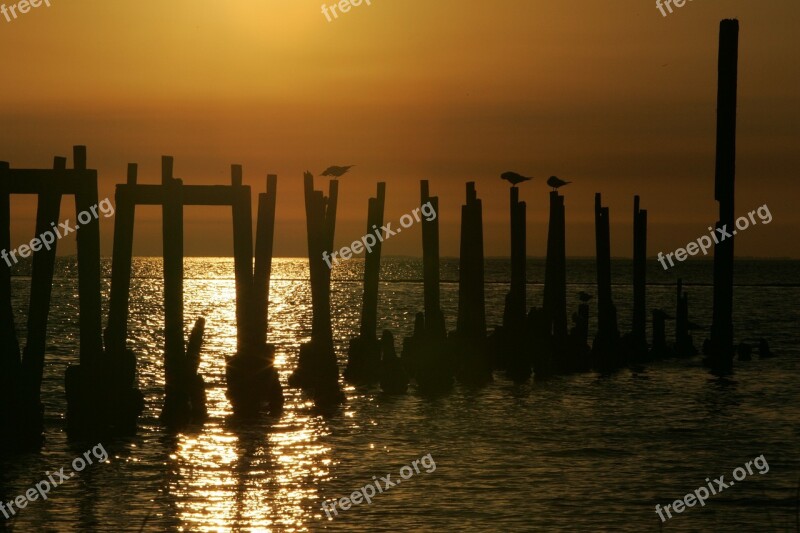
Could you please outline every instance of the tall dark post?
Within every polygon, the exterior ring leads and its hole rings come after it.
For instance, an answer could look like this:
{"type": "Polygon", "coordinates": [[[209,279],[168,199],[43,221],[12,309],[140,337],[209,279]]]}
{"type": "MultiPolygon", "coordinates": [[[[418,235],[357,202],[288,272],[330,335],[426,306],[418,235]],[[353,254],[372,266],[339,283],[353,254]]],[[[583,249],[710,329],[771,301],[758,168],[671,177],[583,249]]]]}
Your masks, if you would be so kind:
{"type": "MultiPolygon", "coordinates": [[[[92,215],[91,208],[98,204],[97,175],[94,170],[90,180],[75,196],[76,210],[80,218],[82,212],[90,214],[88,222],[79,220],[80,229],[76,233],[78,261],[80,324],[80,354],[81,364],[97,362],[103,350],[101,316],[101,295],[100,242],[99,219],[92,215]]],[[[74,146],[74,166],[76,170],[86,170],[86,146],[74,146]]]]}
{"type": "MultiPolygon", "coordinates": [[[[379,239],[370,251],[366,252],[364,272],[364,290],[362,304],[362,318],[360,332],[361,337],[377,341],[377,325],[379,278],[382,244],[379,239]]],[[[377,186],[377,193],[375,198],[370,198],[368,204],[368,217],[367,230],[365,234],[374,234],[373,226],[379,228],[383,225],[386,183],[381,181],[377,186]]]]}
{"type": "Polygon", "coordinates": [[[231,165],[231,183],[233,191],[234,201],[232,208],[234,261],[236,293],[237,340],[237,352],[245,352],[254,344],[253,340],[254,325],[262,319],[253,315],[254,308],[251,302],[253,295],[253,252],[252,213],[250,188],[242,185],[242,165],[231,165]]]}
{"type": "MultiPolygon", "coordinates": [[[[511,280],[509,292],[505,299],[502,329],[496,333],[496,366],[506,371],[510,378],[518,382],[524,382],[531,377],[531,360],[528,350],[530,345],[525,325],[527,315],[526,302],[526,203],[519,200],[519,189],[515,186],[511,186],[510,191],[511,280]]],[[[539,318],[536,324],[543,323],[543,319],[539,318]]]]}
{"type": "Polygon", "coordinates": [[[634,199],[633,222],[634,226],[633,235],[633,320],[632,318],[634,344],[637,355],[641,355],[647,349],[646,338],[646,256],[647,234],[647,211],[640,208],[640,199],[637,194],[634,199]]]}
{"type": "Polygon", "coordinates": [[[420,180],[421,207],[430,206],[436,216],[422,218],[424,313],[417,313],[415,321],[414,335],[404,338],[402,357],[404,363],[416,380],[420,390],[424,393],[439,393],[449,389],[453,385],[454,365],[452,354],[448,347],[445,322],[440,303],[439,236],[438,197],[430,196],[428,180],[420,180]]]}
{"type": "Polygon", "coordinates": [[[461,336],[484,339],[486,335],[484,265],[484,248],[482,218],[482,201],[476,197],[475,182],[467,182],[466,187],[466,204],[462,206],[459,276],[459,297],[457,331],[461,336]]]}
{"type": "Polygon", "coordinates": [[[597,357],[597,363],[601,369],[608,370],[617,367],[621,363],[617,347],[619,336],[617,325],[616,310],[612,300],[611,277],[610,226],[609,207],[602,207],[600,193],[596,193],[595,200],[596,248],[597,280],[598,304],[598,332],[593,349],[597,357]]]}
{"type": "MultiPolygon", "coordinates": [[[[368,240],[365,236],[364,243],[354,242],[366,251],[364,266],[364,287],[360,331],[359,336],[350,340],[347,366],[343,375],[349,382],[359,385],[366,385],[378,382],[380,377],[382,347],[377,337],[377,323],[380,267],[381,255],[381,242],[374,234],[376,228],[380,228],[383,224],[385,197],[385,182],[380,182],[377,186],[377,196],[368,200],[367,230],[365,235],[373,237],[368,240]],[[363,246],[369,241],[369,248],[363,246]]],[[[353,248],[355,254],[357,246],[353,248]]]]}
{"type": "Polygon", "coordinates": [[[267,188],[266,193],[259,193],[255,254],[254,285],[255,316],[257,323],[257,343],[266,343],[267,339],[268,319],[268,303],[273,253],[275,215],[277,192],[277,176],[270,173],[267,177],[267,188]]]}
{"type": "Polygon", "coordinates": [[[476,197],[475,182],[467,182],[466,187],[466,203],[462,206],[459,275],[459,294],[457,328],[452,340],[457,354],[457,376],[463,382],[475,385],[480,385],[492,380],[492,370],[486,333],[484,252],[482,216],[482,201],[476,197]]]}
{"type": "MultiPolygon", "coordinates": [[[[122,354],[126,348],[128,312],[131,278],[135,212],[135,202],[130,190],[124,186],[117,186],[115,197],[115,217],[111,283],[109,303],[109,315],[106,333],[106,347],[109,352],[114,355],[122,354]]],[[[127,185],[135,186],[137,182],[138,166],[134,163],[129,163],[127,171],[127,185]]]]}
{"type": "MultiPolygon", "coordinates": [[[[57,240],[50,245],[42,247],[33,254],[30,298],[26,344],[22,358],[22,378],[26,424],[33,433],[41,434],[43,430],[43,408],[41,404],[40,391],[45,357],[48,319],[50,307],[57,246],[57,240]]],[[[36,237],[52,230],[51,223],[60,219],[61,194],[51,192],[38,194],[36,226],[36,237]]],[[[61,171],[66,170],[66,158],[56,157],[54,161],[54,170],[61,171]]]]}
{"type": "Polygon", "coordinates": [[[321,406],[331,405],[345,401],[338,381],[338,367],[333,345],[330,301],[331,268],[323,257],[323,253],[330,254],[333,247],[338,196],[338,180],[331,180],[329,184],[329,196],[324,198],[322,191],[314,190],[313,175],[307,172],[304,179],[304,186],[307,226],[310,278],[313,311],[311,341],[300,348],[298,367],[289,379],[290,385],[300,387],[309,392],[317,404],[321,406]]]}
{"type": "Polygon", "coordinates": [[[250,201],[250,188],[242,184],[241,166],[235,164],[232,169],[234,247],[237,295],[238,350],[226,363],[227,396],[237,415],[249,417],[258,414],[267,403],[271,414],[279,414],[283,406],[282,389],[277,372],[274,367],[275,346],[267,343],[268,319],[268,302],[274,239],[274,227],[277,187],[277,176],[271,174],[267,176],[266,193],[260,193],[258,199],[258,212],[255,251],[252,242],[252,223],[250,201]]]}
{"type": "Polygon", "coordinates": [[[556,191],[551,191],[550,196],[550,216],[548,230],[548,236],[543,307],[548,331],[552,334],[557,345],[561,345],[567,334],[566,283],[565,217],[564,197],[556,191]]]}
{"type": "Polygon", "coordinates": [[[164,279],[165,329],[165,401],[161,419],[168,421],[182,421],[189,417],[189,402],[185,364],[183,297],[183,180],[173,178],[173,158],[165,155],[162,159],[163,213],[163,257],[164,279]]]}
{"type": "MultiPolygon", "coordinates": [[[[18,420],[19,416],[17,411],[21,365],[18,339],[15,327],[11,295],[11,260],[0,259],[0,401],[3,407],[0,411],[0,450],[15,448],[15,442],[19,437],[18,420]]],[[[0,251],[8,252],[11,248],[10,218],[10,191],[8,187],[9,178],[5,174],[9,167],[8,163],[0,161],[0,251]]]]}
{"type": "MultiPolygon", "coordinates": [[[[722,20],[720,27],[718,69],[717,138],[715,184],[715,198],[719,203],[719,219],[715,228],[726,228],[731,234],[734,227],[734,198],[736,143],[736,123],[738,60],[738,43],[739,25],[738,20],[722,20]]],[[[713,320],[711,331],[711,348],[710,361],[712,368],[723,372],[731,370],[734,352],[734,340],[732,316],[733,306],[733,283],[734,239],[730,237],[715,244],[714,265],[714,287],[713,320]]]]}
{"type": "Polygon", "coordinates": [[[519,189],[511,186],[510,191],[511,235],[511,280],[509,309],[513,321],[523,321],[526,314],[526,202],[519,202],[519,189]]]}
{"type": "MultiPolygon", "coordinates": [[[[423,261],[424,295],[425,321],[425,330],[428,335],[438,337],[444,337],[446,333],[440,302],[439,225],[439,216],[432,220],[422,219],[423,261]]],[[[438,197],[430,197],[428,180],[421,180],[421,206],[430,203],[434,211],[438,214],[438,197]]]]}

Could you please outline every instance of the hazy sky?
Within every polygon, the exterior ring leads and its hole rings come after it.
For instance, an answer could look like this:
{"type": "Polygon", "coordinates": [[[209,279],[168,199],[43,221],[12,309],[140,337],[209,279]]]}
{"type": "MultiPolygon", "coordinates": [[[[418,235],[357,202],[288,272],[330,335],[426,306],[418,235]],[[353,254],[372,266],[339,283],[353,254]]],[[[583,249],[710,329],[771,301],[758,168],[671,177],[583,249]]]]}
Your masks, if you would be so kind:
{"type": "MultiPolygon", "coordinates": [[[[53,155],[70,155],[72,144],[87,144],[90,167],[100,170],[100,197],[113,196],[114,184],[124,181],[127,162],[139,162],[141,183],[159,182],[161,154],[175,155],[175,174],[189,184],[228,183],[231,162],[244,164],[245,182],[261,193],[267,172],[279,174],[275,254],[282,256],[306,254],[301,171],[319,173],[330,164],[357,164],[341,182],[337,240],[339,246],[359,238],[366,229],[367,200],[379,179],[387,182],[386,220],[395,221],[419,204],[419,179],[430,179],[432,194],[439,195],[443,256],[456,255],[465,181],[474,180],[483,203],[487,255],[508,255],[508,186],[498,178],[502,171],[515,170],[538,179],[521,187],[528,206],[528,255],[545,254],[548,178],[551,173],[575,182],[566,188],[567,253],[574,256],[594,255],[593,200],[598,190],[611,210],[613,255],[630,256],[632,197],[638,192],[649,215],[649,254],[671,251],[704,234],[717,217],[713,198],[718,27],[720,19],[738,17],[741,22],[737,194],[737,211],[742,213],[768,203],[774,221],[737,235],[737,256],[800,257],[797,171],[800,166],[800,3],[796,0],[696,0],[664,18],[651,0],[500,0],[493,2],[442,0],[371,0],[328,23],[319,0],[171,0],[167,2],[124,2],[120,0],[51,0],[51,7],[42,6],[8,23],[0,16],[0,47],[3,51],[0,111],[0,158],[15,167],[50,167],[53,155]]],[[[230,214],[228,209],[186,208],[186,255],[231,255],[230,214]]],[[[150,207],[137,211],[136,254],[160,255],[160,208],[150,207]]],[[[33,198],[14,197],[14,247],[31,239],[34,226],[33,198]]],[[[384,248],[385,254],[420,254],[418,227],[392,239],[384,248]]],[[[103,254],[110,254],[113,219],[102,220],[103,254]]],[[[73,203],[64,201],[61,217],[74,219],[73,203]]],[[[75,244],[69,241],[59,251],[73,254],[75,244]]]]}

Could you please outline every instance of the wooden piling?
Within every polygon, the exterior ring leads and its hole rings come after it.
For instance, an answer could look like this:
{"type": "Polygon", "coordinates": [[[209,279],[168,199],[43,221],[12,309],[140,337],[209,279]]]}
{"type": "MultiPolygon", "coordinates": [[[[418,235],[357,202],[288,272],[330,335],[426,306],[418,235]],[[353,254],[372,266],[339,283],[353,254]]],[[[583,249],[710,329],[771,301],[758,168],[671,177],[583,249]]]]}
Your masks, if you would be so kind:
{"type": "Polygon", "coordinates": [[[633,327],[633,338],[638,350],[643,346],[646,351],[646,255],[647,233],[647,210],[640,209],[640,199],[637,194],[634,198],[633,223],[634,227],[633,234],[633,315],[632,323],[633,327]]]}
{"type": "Polygon", "coordinates": [[[322,191],[314,191],[313,175],[306,172],[304,178],[304,192],[306,211],[311,293],[312,293],[312,324],[311,341],[301,347],[298,366],[289,380],[290,385],[299,387],[309,392],[319,406],[328,406],[343,402],[344,396],[338,384],[338,367],[333,347],[330,301],[331,268],[323,258],[323,252],[328,254],[332,251],[335,231],[335,221],[338,199],[338,180],[330,180],[328,198],[324,197],[322,191]]]}
{"type": "MultiPolygon", "coordinates": [[[[76,211],[79,217],[84,213],[89,214],[87,223],[80,220],[75,224],[78,258],[79,311],[80,331],[80,362],[89,364],[97,363],[103,351],[101,308],[101,283],[99,218],[93,215],[91,209],[98,205],[98,188],[96,171],[91,171],[87,180],[75,196],[76,211]]],[[[75,146],[73,152],[75,170],[87,170],[86,146],[75,146]]]]}
{"type": "Polygon", "coordinates": [[[254,285],[253,297],[254,303],[256,326],[255,338],[257,343],[266,343],[268,326],[268,307],[273,251],[275,218],[277,191],[277,176],[270,173],[267,177],[266,193],[260,193],[258,199],[257,225],[255,250],[254,285]]]}
{"type": "Polygon", "coordinates": [[[593,349],[598,367],[604,370],[615,368],[621,364],[618,348],[619,333],[617,325],[616,309],[612,300],[611,277],[610,228],[609,208],[601,206],[601,194],[596,192],[595,199],[596,254],[598,305],[598,332],[593,349]]]}
{"type": "Polygon", "coordinates": [[[182,181],[173,177],[173,158],[169,156],[162,157],[163,215],[163,248],[165,331],[165,403],[161,418],[171,422],[179,422],[188,418],[188,397],[184,340],[183,289],[183,186],[182,181]]]}
{"type": "MultiPolygon", "coordinates": [[[[44,365],[48,322],[58,240],[54,238],[54,242],[33,252],[30,299],[27,328],[27,339],[22,359],[23,381],[27,403],[38,407],[40,403],[40,390],[44,365]]],[[[51,223],[60,219],[61,194],[44,192],[39,194],[37,199],[36,238],[47,232],[52,232],[51,223]]],[[[54,170],[62,171],[66,169],[66,158],[56,157],[54,161],[54,170]]]]}
{"type": "MultiPolygon", "coordinates": [[[[362,312],[360,334],[362,338],[377,341],[377,321],[379,286],[379,278],[381,259],[382,242],[375,237],[376,243],[365,255],[364,278],[364,290],[362,304],[362,312]]],[[[369,199],[367,229],[365,235],[371,234],[374,236],[375,228],[379,229],[383,226],[386,185],[384,181],[377,184],[377,192],[375,197],[369,199]]]]}
{"type": "Polygon", "coordinates": [[[548,230],[547,257],[546,262],[544,297],[543,305],[545,317],[548,322],[547,328],[553,336],[556,345],[562,345],[567,334],[566,276],[565,223],[565,216],[564,197],[555,191],[550,191],[550,216],[548,230]]]}
{"type": "Polygon", "coordinates": [[[254,343],[253,333],[255,324],[259,323],[260,319],[254,316],[253,295],[254,290],[253,281],[253,252],[251,196],[249,187],[243,186],[242,181],[242,165],[231,165],[231,184],[234,191],[233,195],[235,199],[232,207],[234,261],[236,296],[237,340],[237,352],[243,352],[254,343]]]}
{"type": "MultiPolygon", "coordinates": [[[[0,261],[0,349],[3,370],[8,369],[18,368],[20,361],[19,343],[16,332],[11,296],[11,271],[13,263],[10,255],[6,255],[0,261]]],[[[10,201],[9,179],[3,172],[9,170],[9,163],[0,161],[0,251],[8,253],[11,249],[11,233],[10,222],[11,218],[10,201]]]]}
{"type": "MultiPolygon", "coordinates": [[[[446,334],[440,301],[440,271],[439,240],[439,216],[430,220],[422,218],[423,264],[424,304],[425,318],[426,335],[443,338],[446,334]]],[[[434,212],[438,213],[438,197],[432,197],[429,193],[429,180],[421,180],[420,188],[421,192],[421,205],[430,204],[434,212]]]]}
{"type": "Polygon", "coordinates": [[[471,338],[486,339],[484,262],[484,248],[482,218],[482,204],[475,191],[475,182],[467,182],[466,187],[466,203],[462,206],[459,272],[459,298],[457,328],[458,336],[471,338]]]}
{"type": "MultiPolygon", "coordinates": [[[[736,114],[737,98],[739,21],[734,19],[720,21],[718,69],[717,119],[717,134],[715,184],[715,199],[719,204],[719,219],[715,227],[732,232],[734,225],[735,173],[736,153],[736,114]]],[[[734,354],[733,303],[734,236],[715,243],[714,265],[713,319],[711,331],[711,345],[710,364],[714,369],[725,372],[732,368],[734,354]]]]}
{"type": "MultiPolygon", "coordinates": [[[[117,186],[115,194],[115,216],[111,284],[109,303],[109,315],[106,333],[106,347],[110,354],[115,355],[123,354],[126,346],[130,287],[131,282],[135,211],[136,205],[131,190],[124,186],[117,186]]],[[[138,166],[134,163],[129,163],[127,171],[127,186],[135,186],[137,182],[138,166]]]]}
{"type": "Polygon", "coordinates": [[[526,304],[526,202],[519,202],[519,189],[511,186],[510,191],[511,235],[511,270],[510,309],[514,322],[523,322],[527,311],[526,304]]]}

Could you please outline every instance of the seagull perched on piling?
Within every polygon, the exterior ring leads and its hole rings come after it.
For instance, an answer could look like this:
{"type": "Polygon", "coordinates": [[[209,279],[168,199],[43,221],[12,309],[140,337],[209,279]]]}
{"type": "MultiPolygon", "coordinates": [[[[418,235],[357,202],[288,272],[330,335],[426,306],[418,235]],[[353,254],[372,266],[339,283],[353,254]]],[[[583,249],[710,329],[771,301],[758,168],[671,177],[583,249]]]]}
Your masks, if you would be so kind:
{"type": "Polygon", "coordinates": [[[533,179],[534,178],[523,176],[515,172],[508,171],[501,174],[501,179],[508,181],[515,187],[519,184],[533,179]]]}
{"type": "Polygon", "coordinates": [[[331,166],[326,169],[321,175],[323,176],[340,177],[349,171],[354,165],[350,165],[346,166],[331,166]]]}
{"type": "Polygon", "coordinates": [[[584,291],[580,291],[579,294],[579,298],[581,302],[587,302],[591,300],[593,296],[589,294],[584,291]]]}
{"type": "Polygon", "coordinates": [[[555,176],[551,176],[547,181],[547,185],[553,188],[554,191],[563,186],[572,182],[564,181],[555,176]]]}

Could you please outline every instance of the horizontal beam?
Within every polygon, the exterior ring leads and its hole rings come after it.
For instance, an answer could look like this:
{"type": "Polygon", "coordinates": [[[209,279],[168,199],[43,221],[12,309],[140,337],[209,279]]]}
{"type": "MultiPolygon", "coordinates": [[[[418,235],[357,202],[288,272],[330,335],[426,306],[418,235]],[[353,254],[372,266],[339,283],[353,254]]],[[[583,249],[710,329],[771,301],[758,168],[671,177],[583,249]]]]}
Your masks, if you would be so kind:
{"type": "MultiPolygon", "coordinates": [[[[183,205],[232,206],[240,201],[243,194],[249,195],[250,186],[214,185],[210,186],[198,185],[186,185],[182,186],[183,194],[183,205]]],[[[165,194],[163,185],[137,184],[119,184],[117,188],[117,194],[128,195],[136,205],[163,205],[165,194]]]]}
{"type": "Polygon", "coordinates": [[[4,169],[0,166],[0,192],[11,194],[39,194],[44,193],[66,195],[72,195],[95,189],[97,181],[97,170],[82,170],[66,169],[62,170],[42,169],[4,169]]]}

